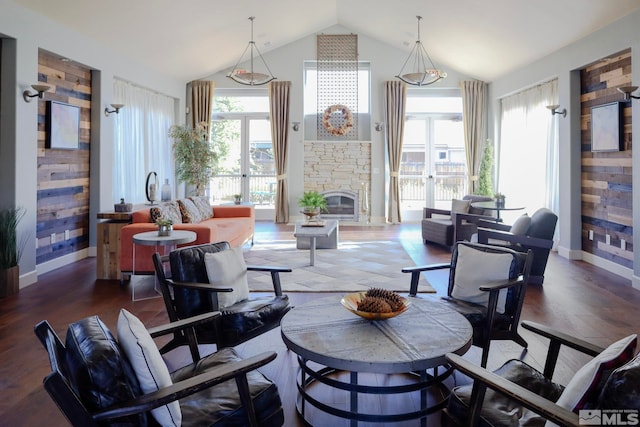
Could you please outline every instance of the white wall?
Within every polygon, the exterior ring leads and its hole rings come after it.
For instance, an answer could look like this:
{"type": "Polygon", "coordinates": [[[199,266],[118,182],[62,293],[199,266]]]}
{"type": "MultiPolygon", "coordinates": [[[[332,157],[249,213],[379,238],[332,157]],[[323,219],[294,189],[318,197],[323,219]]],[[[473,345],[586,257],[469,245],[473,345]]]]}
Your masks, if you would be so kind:
{"type": "MultiPolygon", "coordinates": [[[[176,120],[183,122],[184,110],[185,83],[143,66],[133,58],[125,57],[40,15],[23,8],[8,0],[0,0],[0,36],[15,39],[15,75],[3,76],[3,113],[13,118],[9,124],[13,129],[1,129],[2,146],[12,146],[15,150],[15,158],[10,161],[2,160],[0,165],[11,170],[3,170],[2,187],[11,186],[10,190],[1,190],[0,204],[20,206],[26,208],[26,215],[21,224],[19,233],[28,233],[31,237],[30,242],[35,242],[36,219],[37,167],[37,102],[25,103],[22,97],[22,92],[38,81],[38,49],[43,49],[70,59],[98,71],[92,94],[91,187],[91,246],[95,246],[96,213],[102,210],[112,210],[114,202],[111,195],[113,160],[112,150],[113,132],[113,121],[99,113],[111,102],[116,102],[112,98],[114,76],[174,97],[178,104],[176,120]]],[[[35,244],[28,243],[20,263],[21,287],[35,282],[37,277],[36,260],[35,244]]],[[[61,262],[71,262],[73,256],[61,262]]]]}
{"type": "MultiPolygon", "coordinates": [[[[383,101],[384,81],[394,79],[408,55],[408,51],[401,50],[362,35],[358,35],[358,44],[359,60],[371,62],[371,77],[372,153],[371,214],[373,222],[384,222],[385,212],[384,191],[388,177],[386,178],[384,133],[373,130],[374,122],[384,122],[383,101]]],[[[291,121],[303,123],[303,61],[316,60],[316,35],[314,34],[264,54],[264,58],[274,75],[280,80],[288,80],[292,82],[291,121]]],[[[304,150],[303,131],[302,127],[299,132],[291,132],[288,173],[289,181],[289,199],[292,215],[296,212],[294,208],[303,191],[304,181],[298,177],[303,177],[304,150]]],[[[470,78],[447,68],[448,77],[422,90],[429,90],[447,88],[459,88],[459,82],[470,78]]],[[[217,88],[238,88],[243,86],[226,77],[230,69],[228,69],[202,79],[214,80],[217,88]]],[[[347,28],[337,25],[323,30],[322,34],[348,34],[352,32],[347,28]]]]}
{"type": "MultiPolygon", "coordinates": [[[[630,47],[632,52],[632,80],[636,85],[640,84],[640,12],[636,12],[546,57],[508,75],[495,80],[491,85],[492,110],[499,116],[499,98],[554,77],[558,77],[559,103],[562,108],[567,108],[568,112],[566,119],[559,118],[560,153],[560,188],[559,225],[560,235],[559,254],[572,259],[582,259],[581,244],[581,218],[580,115],[580,97],[579,70],[585,66],[630,47]]],[[[632,278],[635,287],[640,287],[640,234],[636,233],[633,240],[634,246],[634,266],[632,274],[619,266],[595,259],[588,260],[617,273],[632,278]]],[[[636,149],[633,153],[633,188],[640,188],[640,150],[636,149]]],[[[634,100],[632,114],[633,118],[632,135],[640,135],[640,103],[634,100]]],[[[635,230],[640,230],[640,199],[634,196],[633,204],[634,218],[633,225],[635,230]]],[[[493,117],[494,133],[498,135],[499,124],[498,117],[493,117]]]]}

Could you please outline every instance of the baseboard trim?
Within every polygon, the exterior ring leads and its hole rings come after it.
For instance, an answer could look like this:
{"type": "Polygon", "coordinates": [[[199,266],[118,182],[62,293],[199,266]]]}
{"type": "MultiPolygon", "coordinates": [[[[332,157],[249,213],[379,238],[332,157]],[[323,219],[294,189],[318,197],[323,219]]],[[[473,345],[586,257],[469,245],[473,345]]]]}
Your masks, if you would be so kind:
{"type": "MultiPolygon", "coordinates": [[[[637,282],[637,283],[640,288],[640,278],[638,278],[638,281],[634,280],[633,270],[629,268],[625,267],[613,262],[584,251],[582,251],[582,260],[589,263],[625,278],[631,280],[633,285],[633,282],[637,282]]],[[[635,283],[633,287],[636,287],[635,283]]]]}
{"type": "Polygon", "coordinates": [[[43,263],[36,266],[36,270],[38,275],[44,274],[56,269],[88,257],[89,255],[89,249],[82,249],[82,250],[69,254],[60,257],[43,263]]]}

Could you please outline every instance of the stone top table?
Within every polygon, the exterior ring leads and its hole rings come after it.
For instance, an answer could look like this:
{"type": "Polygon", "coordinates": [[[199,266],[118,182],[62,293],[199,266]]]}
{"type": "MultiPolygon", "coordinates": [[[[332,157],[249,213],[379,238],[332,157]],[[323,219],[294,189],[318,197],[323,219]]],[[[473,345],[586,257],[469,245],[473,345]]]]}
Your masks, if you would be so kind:
{"type": "Polygon", "coordinates": [[[173,230],[169,236],[159,236],[157,231],[153,231],[138,233],[133,236],[133,241],[135,244],[149,246],[168,246],[189,243],[195,241],[197,236],[195,232],[186,230],[173,230]]]}
{"type": "Polygon", "coordinates": [[[434,299],[428,298],[408,298],[411,303],[405,312],[393,318],[379,321],[370,321],[351,313],[341,305],[339,297],[334,296],[317,299],[296,307],[284,316],[281,322],[281,333],[286,345],[293,351],[304,358],[334,368],[351,371],[383,373],[401,373],[427,369],[446,364],[445,353],[463,354],[471,347],[472,328],[469,322],[460,314],[434,299]]]}
{"type": "Polygon", "coordinates": [[[326,239],[331,242],[327,245],[321,245],[325,248],[337,248],[338,242],[338,220],[323,220],[317,223],[299,220],[295,224],[294,235],[297,240],[297,249],[304,247],[301,243],[301,239],[309,239],[310,259],[310,265],[315,266],[315,253],[318,246],[317,239],[326,239]]]}
{"type": "Polygon", "coordinates": [[[454,370],[446,362],[445,353],[465,354],[472,342],[472,327],[464,317],[435,299],[428,298],[410,298],[411,304],[405,312],[393,318],[376,321],[366,320],[346,310],[340,303],[340,297],[332,296],[316,299],[294,308],[285,315],[281,322],[281,335],[287,347],[298,355],[299,370],[296,378],[299,394],[296,407],[303,419],[311,425],[334,425],[333,417],[349,419],[351,426],[356,426],[359,421],[392,422],[421,418],[421,425],[425,425],[427,415],[443,408],[446,404],[450,390],[444,381],[454,370]],[[412,408],[405,412],[389,413],[388,408],[378,413],[364,413],[359,411],[359,398],[415,392],[420,392],[420,409],[412,408]],[[373,385],[362,384],[357,373],[369,373],[410,376],[412,383],[398,385],[392,381],[382,381],[373,385]],[[333,392],[316,393],[311,390],[315,387],[327,387],[331,390],[346,390],[350,395],[348,410],[331,400],[323,401],[322,396],[334,396],[333,392]],[[427,404],[427,391],[430,387],[440,392],[441,399],[427,404]],[[344,381],[338,374],[343,371],[349,371],[349,381],[344,381]],[[438,372],[441,366],[445,372],[438,372]],[[307,409],[307,403],[313,407],[307,409]]]}

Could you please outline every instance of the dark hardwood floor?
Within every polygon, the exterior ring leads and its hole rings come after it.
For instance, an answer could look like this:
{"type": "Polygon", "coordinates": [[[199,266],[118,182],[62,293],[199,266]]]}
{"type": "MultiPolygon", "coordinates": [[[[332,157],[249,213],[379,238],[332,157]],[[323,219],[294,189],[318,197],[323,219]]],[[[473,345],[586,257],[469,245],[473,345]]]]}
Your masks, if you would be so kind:
{"type": "MultiPolygon", "coordinates": [[[[0,425],[15,426],[68,425],[42,387],[42,379],[50,371],[46,353],[33,334],[33,325],[46,318],[63,338],[69,323],[89,315],[99,315],[114,332],[119,309],[123,307],[140,317],[146,325],[153,326],[165,323],[167,319],[161,298],[132,303],[130,289],[116,281],[96,280],[95,259],[89,258],[40,276],[38,283],[21,290],[18,294],[0,300],[0,425]]],[[[640,317],[635,314],[640,302],[640,292],[631,287],[630,281],[580,261],[569,261],[552,253],[547,269],[544,286],[529,286],[522,318],[547,324],[574,335],[604,346],[623,336],[640,331],[640,317]]],[[[277,383],[283,401],[287,426],[302,426],[295,410],[296,389],[294,376],[296,368],[295,356],[284,347],[278,329],[238,347],[239,352],[248,355],[270,348],[278,352],[278,359],[265,367],[264,372],[277,383]]],[[[450,253],[442,248],[422,245],[418,224],[360,227],[340,227],[341,240],[400,240],[416,264],[447,261],[450,253]]],[[[488,368],[495,368],[511,357],[522,358],[532,365],[540,367],[544,362],[546,343],[523,330],[522,335],[529,341],[529,350],[525,353],[517,344],[505,341],[493,343],[488,368]]],[[[564,384],[587,359],[569,350],[563,350],[555,379],[564,384]]],[[[292,239],[293,227],[258,222],[255,244],[272,239],[292,239]]],[[[440,272],[429,276],[429,280],[441,296],[446,292],[446,276],[440,272]]],[[[297,306],[319,295],[312,293],[289,293],[292,303],[297,306]]],[[[480,351],[474,347],[464,356],[479,363],[480,351]]],[[[438,414],[430,417],[430,425],[439,425],[438,414]]],[[[171,362],[180,364],[181,354],[173,354],[171,362]]],[[[455,378],[459,382],[464,382],[465,378],[455,378]]],[[[406,403],[393,401],[393,405],[406,403]]]]}

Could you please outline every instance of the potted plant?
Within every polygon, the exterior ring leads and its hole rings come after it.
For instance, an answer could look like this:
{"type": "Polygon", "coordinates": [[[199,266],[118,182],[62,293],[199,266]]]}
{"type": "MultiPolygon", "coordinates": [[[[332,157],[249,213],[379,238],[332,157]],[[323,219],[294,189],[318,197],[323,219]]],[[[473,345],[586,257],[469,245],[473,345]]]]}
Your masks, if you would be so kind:
{"type": "Polygon", "coordinates": [[[242,194],[235,194],[233,195],[234,199],[234,203],[237,204],[241,204],[242,200],[242,194]]]}
{"type": "Polygon", "coordinates": [[[173,228],[172,227],[172,220],[163,218],[161,218],[156,221],[156,223],[158,226],[158,236],[168,236],[170,235],[173,228]]]}
{"type": "Polygon", "coordinates": [[[17,227],[25,212],[23,208],[5,208],[0,210],[0,297],[4,297],[11,294],[17,293],[19,289],[19,262],[26,243],[26,238],[18,242],[17,231],[17,227]]]}
{"type": "Polygon", "coordinates": [[[176,176],[178,180],[184,182],[188,185],[193,186],[195,190],[195,195],[203,196],[216,167],[219,157],[218,152],[214,149],[214,145],[209,141],[207,127],[203,125],[198,125],[195,129],[187,126],[175,125],[169,129],[169,137],[174,138],[173,148],[176,172],[176,176]]]}
{"type": "Polygon", "coordinates": [[[298,200],[298,205],[303,208],[302,213],[307,216],[307,220],[310,220],[314,217],[318,215],[322,211],[327,211],[327,201],[324,195],[322,195],[316,191],[307,191],[309,192],[304,192],[302,197],[298,200]]]}

